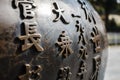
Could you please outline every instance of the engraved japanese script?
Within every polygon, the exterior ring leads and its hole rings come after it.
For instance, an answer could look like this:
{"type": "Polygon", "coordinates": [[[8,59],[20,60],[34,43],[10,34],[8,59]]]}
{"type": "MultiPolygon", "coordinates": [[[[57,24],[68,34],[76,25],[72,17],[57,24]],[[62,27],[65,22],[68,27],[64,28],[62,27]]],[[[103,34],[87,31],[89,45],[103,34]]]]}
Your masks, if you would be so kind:
{"type": "Polygon", "coordinates": [[[61,52],[57,55],[64,57],[62,58],[65,58],[71,54],[73,53],[73,52],[70,46],[72,44],[72,40],[70,40],[69,36],[66,35],[64,30],[63,32],[62,30],[62,32],[59,37],[57,43],[56,41],[56,46],[57,44],[60,51],[61,52]]]}
{"type": "Polygon", "coordinates": [[[80,80],[84,80],[84,76],[86,75],[87,71],[87,66],[86,59],[88,58],[87,47],[86,48],[87,43],[84,33],[84,28],[81,22],[80,21],[81,16],[79,15],[71,14],[72,17],[76,19],[77,19],[76,22],[75,26],[76,28],[76,32],[80,33],[79,34],[78,40],[78,44],[80,44],[79,55],[78,56],[81,61],[80,62],[79,69],[77,75],[80,79],[80,80]]]}
{"type": "Polygon", "coordinates": [[[85,15],[85,19],[89,21],[90,22],[94,22],[92,23],[96,24],[96,22],[92,12],[89,8],[84,1],[85,0],[77,0],[78,2],[81,6],[81,7],[84,11],[85,15]]]}
{"type": "Polygon", "coordinates": [[[36,5],[35,5],[33,0],[14,0],[14,4],[16,8],[19,8],[20,13],[20,17],[22,20],[21,26],[21,30],[25,29],[23,30],[25,31],[20,31],[22,32],[21,35],[22,36],[17,37],[22,41],[23,41],[22,47],[22,51],[24,51],[32,47],[33,45],[35,47],[37,51],[43,51],[44,49],[39,45],[41,44],[39,44],[41,40],[40,40],[42,36],[38,33],[37,32],[36,28],[37,26],[37,22],[35,20],[35,14],[34,10],[36,7],[36,5]]]}
{"type": "Polygon", "coordinates": [[[40,72],[42,71],[42,67],[40,65],[34,66],[34,69],[33,66],[30,65],[30,64],[25,64],[26,69],[26,73],[22,75],[19,76],[19,79],[22,80],[37,80],[41,78],[40,72]]]}
{"type": "Polygon", "coordinates": [[[60,68],[58,74],[58,76],[56,80],[70,80],[70,78],[72,74],[70,71],[70,67],[68,66],[69,67],[60,68]]]}
{"type": "Polygon", "coordinates": [[[79,57],[80,59],[85,60],[88,58],[87,48],[85,46],[81,46],[80,50],[79,51],[79,55],[80,53],[79,57]]]}
{"type": "Polygon", "coordinates": [[[36,33],[35,26],[38,26],[36,24],[38,23],[34,22],[33,23],[31,22],[32,23],[28,22],[24,22],[23,24],[25,28],[25,34],[27,35],[19,36],[20,41],[21,40],[24,40],[24,45],[22,45],[22,49],[23,51],[27,49],[28,49],[34,45],[38,51],[43,51],[43,49],[39,44],[41,36],[40,34],[36,33]],[[31,43],[30,41],[31,39],[31,43]],[[35,40],[35,38],[36,38],[36,39],[35,40]],[[30,40],[29,41],[29,39],[30,39],[30,40]]]}
{"type": "Polygon", "coordinates": [[[86,40],[83,34],[84,34],[84,28],[81,24],[81,23],[78,22],[80,21],[76,21],[76,23],[75,27],[77,28],[77,32],[79,32],[80,33],[79,38],[79,39],[78,43],[82,42],[83,46],[84,45],[86,44],[86,40]]]}
{"type": "Polygon", "coordinates": [[[53,3],[55,9],[53,9],[53,13],[56,14],[56,18],[52,21],[54,22],[58,22],[56,21],[60,20],[65,24],[69,24],[69,22],[65,20],[64,16],[63,18],[64,9],[63,8],[62,10],[56,2],[53,3]]]}
{"type": "Polygon", "coordinates": [[[80,68],[79,67],[79,72],[76,74],[81,77],[79,78],[82,80],[84,80],[84,74],[88,73],[87,72],[87,64],[83,61],[81,61],[80,68]]]}
{"type": "Polygon", "coordinates": [[[91,39],[94,44],[94,51],[97,53],[101,51],[100,42],[100,35],[96,26],[92,28],[92,32],[91,33],[92,39],[91,39]]]}
{"type": "Polygon", "coordinates": [[[100,67],[101,63],[101,59],[100,55],[97,55],[97,56],[93,58],[93,71],[94,69],[92,77],[91,76],[90,80],[97,80],[98,76],[98,74],[100,67]]]}
{"type": "Polygon", "coordinates": [[[18,7],[20,11],[20,15],[22,19],[24,19],[33,18],[35,15],[34,11],[32,10],[37,6],[35,5],[33,0],[14,0],[14,4],[17,9],[18,7]]]}

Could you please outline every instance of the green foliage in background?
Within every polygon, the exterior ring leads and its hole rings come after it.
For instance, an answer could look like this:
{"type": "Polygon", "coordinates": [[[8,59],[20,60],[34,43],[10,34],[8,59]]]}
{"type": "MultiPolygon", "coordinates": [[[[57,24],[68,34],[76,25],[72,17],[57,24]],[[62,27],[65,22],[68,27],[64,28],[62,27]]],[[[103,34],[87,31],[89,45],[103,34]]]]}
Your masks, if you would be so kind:
{"type": "Polygon", "coordinates": [[[116,25],[116,23],[114,19],[110,20],[108,19],[110,18],[108,18],[110,14],[113,14],[120,15],[120,2],[118,5],[117,0],[89,0],[93,6],[97,11],[100,15],[103,20],[105,21],[106,27],[108,32],[120,32],[120,25],[116,25]]]}

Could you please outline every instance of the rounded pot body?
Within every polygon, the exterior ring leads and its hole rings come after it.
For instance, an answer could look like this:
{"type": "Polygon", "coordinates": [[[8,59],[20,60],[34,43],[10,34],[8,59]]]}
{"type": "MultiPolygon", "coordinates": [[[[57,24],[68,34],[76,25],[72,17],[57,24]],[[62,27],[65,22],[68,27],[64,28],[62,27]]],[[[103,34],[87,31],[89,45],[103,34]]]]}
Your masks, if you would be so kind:
{"type": "Polygon", "coordinates": [[[107,42],[105,28],[99,16],[87,0],[0,0],[0,79],[3,80],[103,80],[105,67],[106,63],[107,53],[107,42]]]}

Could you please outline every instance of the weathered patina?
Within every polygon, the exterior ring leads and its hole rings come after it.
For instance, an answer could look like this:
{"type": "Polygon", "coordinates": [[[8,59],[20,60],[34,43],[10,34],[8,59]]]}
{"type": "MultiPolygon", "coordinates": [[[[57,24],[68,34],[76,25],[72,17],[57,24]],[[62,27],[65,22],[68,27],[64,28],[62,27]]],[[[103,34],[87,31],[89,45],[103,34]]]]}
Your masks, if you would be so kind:
{"type": "Polygon", "coordinates": [[[106,63],[107,53],[107,42],[105,28],[99,16],[87,0],[0,0],[0,80],[103,80],[106,63]]]}

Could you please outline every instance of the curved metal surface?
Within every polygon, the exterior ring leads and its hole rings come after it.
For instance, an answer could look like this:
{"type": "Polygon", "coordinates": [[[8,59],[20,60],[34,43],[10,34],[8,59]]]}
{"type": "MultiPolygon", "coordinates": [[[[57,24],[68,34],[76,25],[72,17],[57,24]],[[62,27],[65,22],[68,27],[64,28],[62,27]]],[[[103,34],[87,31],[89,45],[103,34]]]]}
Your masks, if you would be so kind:
{"type": "Polygon", "coordinates": [[[84,0],[1,0],[0,3],[0,79],[3,80],[103,80],[106,63],[107,55],[107,42],[105,29],[103,24],[99,16],[89,3],[88,1],[84,0]]]}

